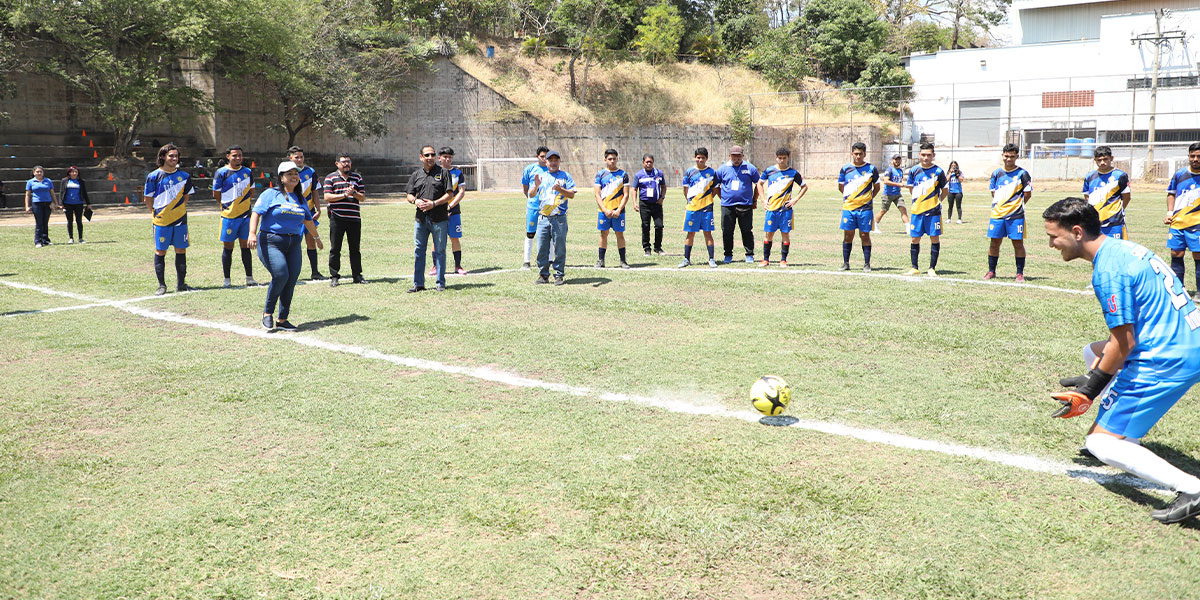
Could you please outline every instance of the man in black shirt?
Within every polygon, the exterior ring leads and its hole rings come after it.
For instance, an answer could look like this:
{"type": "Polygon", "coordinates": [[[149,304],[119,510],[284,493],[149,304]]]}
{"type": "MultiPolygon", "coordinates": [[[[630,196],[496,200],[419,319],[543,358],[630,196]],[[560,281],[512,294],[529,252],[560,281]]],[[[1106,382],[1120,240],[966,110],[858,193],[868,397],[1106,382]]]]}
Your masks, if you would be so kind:
{"type": "Polygon", "coordinates": [[[445,250],[448,228],[448,205],[451,199],[450,188],[450,174],[435,162],[436,154],[434,147],[427,145],[422,147],[420,155],[422,166],[410,176],[407,187],[407,200],[417,207],[414,226],[414,266],[413,285],[407,292],[417,292],[425,289],[425,261],[429,236],[433,239],[433,258],[436,270],[436,291],[445,291],[445,250]]]}
{"type": "Polygon", "coordinates": [[[340,282],[340,257],[343,235],[348,241],[352,274],[354,283],[367,283],[362,275],[360,248],[361,226],[360,202],[365,200],[365,187],[361,175],[352,170],[352,159],[347,155],[339,155],[336,162],[337,170],[326,177],[322,186],[324,199],[330,219],[331,248],[329,253],[330,285],[335,288],[340,282]]]}

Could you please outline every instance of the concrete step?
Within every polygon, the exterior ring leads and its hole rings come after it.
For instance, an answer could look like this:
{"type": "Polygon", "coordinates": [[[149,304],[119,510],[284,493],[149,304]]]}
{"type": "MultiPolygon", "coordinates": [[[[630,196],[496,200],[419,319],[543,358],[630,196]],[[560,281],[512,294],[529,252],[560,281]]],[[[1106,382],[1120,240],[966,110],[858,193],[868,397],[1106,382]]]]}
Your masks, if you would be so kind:
{"type": "Polygon", "coordinates": [[[82,134],[82,130],[75,130],[67,133],[59,132],[9,134],[0,132],[0,137],[6,144],[37,145],[62,146],[81,146],[85,147],[89,146],[89,141],[97,146],[112,147],[115,142],[115,136],[109,133],[89,132],[86,138],[82,134]]]}

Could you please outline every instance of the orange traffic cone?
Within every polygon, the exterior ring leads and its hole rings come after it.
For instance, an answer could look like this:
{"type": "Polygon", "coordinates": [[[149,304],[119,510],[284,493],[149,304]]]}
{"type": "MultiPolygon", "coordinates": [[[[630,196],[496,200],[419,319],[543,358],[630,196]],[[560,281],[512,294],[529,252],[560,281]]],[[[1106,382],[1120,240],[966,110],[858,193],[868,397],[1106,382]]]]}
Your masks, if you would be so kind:
{"type": "Polygon", "coordinates": [[[89,139],[89,147],[94,147],[94,143],[93,140],[89,139]]]}
{"type": "Polygon", "coordinates": [[[113,191],[115,194],[118,190],[117,191],[117,186],[114,182],[113,187],[113,191]]]}
{"type": "Polygon", "coordinates": [[[82,131],[82,135],[83,137],[87,137],[87,134],[85,129],[83,130],[82,131]]]}
{"type": "Polygon", "coordinates": [[[95,149],[93,152],[93,158],[98,158],[98,153],[95,149]]]}
{"type": "Polygon", "coordinates": [[[115,179],[112,173],[108,173],[107,178],[110,181],[114,181],[115,179]]]}
{"type": "Polygon", "coordinates": [[[126,196],[125,199],[124,203],[127,205],[131,204],[130,203],[130,200],[128,196],[126,196]]]}
{"type": "Polygon", "coordinates": [[[254,162],[252,159],[251,169],[256,168],[255,160],[254,162]]]}

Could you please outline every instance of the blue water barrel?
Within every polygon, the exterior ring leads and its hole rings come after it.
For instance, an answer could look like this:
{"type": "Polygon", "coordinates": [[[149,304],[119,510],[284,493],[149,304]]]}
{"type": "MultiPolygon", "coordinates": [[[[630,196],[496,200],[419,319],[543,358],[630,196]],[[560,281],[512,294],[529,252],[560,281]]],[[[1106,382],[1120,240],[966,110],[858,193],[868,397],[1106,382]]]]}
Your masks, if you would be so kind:
{"type": "Polygon", "coordinates": [[[1082,139],[1073,137],[1067,137],[1065,147],[1066,156],[1071,157],[1076,157],[1080,156],[1081,146],[1082,139]]]}
{"type": "Polygon", "coordinates": [[[487,45],[485,52],[486,57],[490,59],[495,57],[495,47],[491,45],[487,45]]]}
{"type": "Polygon", "coordinates": [[[1096,138],[1083,138],[1081,147],[1080,156],[1084,158],[1092,158],[1095,146],[1096,146],[1096,138]]]}

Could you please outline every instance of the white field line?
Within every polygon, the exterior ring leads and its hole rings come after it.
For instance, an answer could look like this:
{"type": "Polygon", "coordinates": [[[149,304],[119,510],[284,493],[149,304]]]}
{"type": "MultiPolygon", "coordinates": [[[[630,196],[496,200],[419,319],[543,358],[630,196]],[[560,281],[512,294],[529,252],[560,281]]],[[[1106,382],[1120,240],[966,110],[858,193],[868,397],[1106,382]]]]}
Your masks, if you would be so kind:
{"type": "MultiPolygon", "coordinates": [[[[99,301],[98,305],[110,306],[144,318],[217,330],[246,337],[293,343],[322,350],[353,355],[415,369],[461,376],[511,386],[544,390],[612,402],[627,403],[682,414],[734,419],[749,422],[758,422],[762,415],[748,410],[734,410],[720,406],[693,403],[687,400],[604,391],[561,383],[546,382],[488,368],[455,365],[429,360],[388,354],[364,347],[325,341],[305,335],[273,333],[260,329],[201,319],[132,305],[131,301],[99,301]]],[[[883,431],[820,421],[798,420],[787,426],[902,448],[975,459],[1037,472],[1064,476],[1101,484],[1118,483],[1144,490],[1163,491],[1157,486],[1126,474],[1106,469],[1082,466],[1025,455],[919,438],[883,431]]],[[[11,287],[78,299],[89,299],[80,295],[0,279],[0,283],[11,287]]]]}

